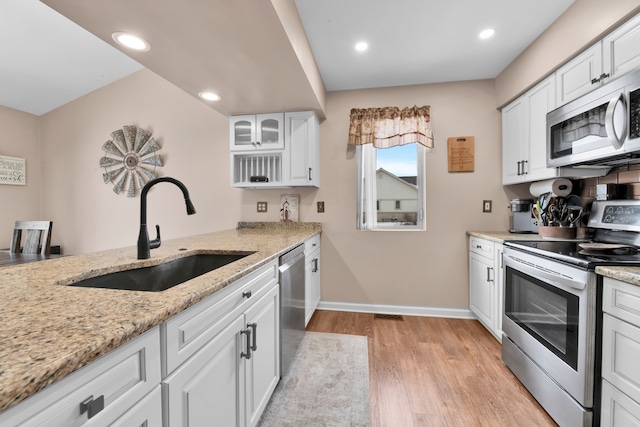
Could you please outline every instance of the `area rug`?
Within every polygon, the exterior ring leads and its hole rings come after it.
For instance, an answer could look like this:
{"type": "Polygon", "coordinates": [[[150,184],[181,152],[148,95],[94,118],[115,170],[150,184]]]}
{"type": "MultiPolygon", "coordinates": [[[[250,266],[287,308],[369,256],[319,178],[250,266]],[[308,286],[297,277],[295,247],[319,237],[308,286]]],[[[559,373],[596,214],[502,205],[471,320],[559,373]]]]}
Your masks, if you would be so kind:
{"type": "Polygon", "coordinates": [[[289,373],[281,379],[258,425],[260,427],[317,427],[357,427],[370,425],[368,364],[368,355],[367,338],[363,336],[307,332],[291,365],[289,373]]]}

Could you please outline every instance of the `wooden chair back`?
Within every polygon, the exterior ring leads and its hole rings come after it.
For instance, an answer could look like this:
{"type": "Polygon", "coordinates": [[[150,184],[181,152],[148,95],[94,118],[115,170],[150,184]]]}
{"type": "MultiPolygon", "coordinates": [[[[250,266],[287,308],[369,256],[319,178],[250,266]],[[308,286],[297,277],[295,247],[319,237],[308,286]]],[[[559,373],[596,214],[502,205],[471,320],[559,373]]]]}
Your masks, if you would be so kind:
{"type": "Polygon", "coordinates": [[[50,255],[52,227],[52,221],[16,221],[14,229],[13,236],[10,247],[10,253],[17,253],[50,255]],[[21,243],[23,231],[25,232],[25,240],[21,247],[21,243]]]}

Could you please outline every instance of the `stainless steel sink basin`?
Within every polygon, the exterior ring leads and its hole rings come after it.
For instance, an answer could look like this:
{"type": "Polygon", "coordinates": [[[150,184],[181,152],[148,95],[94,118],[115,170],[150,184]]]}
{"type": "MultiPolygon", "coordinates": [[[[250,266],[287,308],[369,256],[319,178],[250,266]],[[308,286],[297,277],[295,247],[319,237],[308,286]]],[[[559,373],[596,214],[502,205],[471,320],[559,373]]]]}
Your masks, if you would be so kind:
{"type": "Polygon", "coordinates": [[[72,286],[156,292],[165,290],[252,254],[254,252],[243,252],[230,254],[200,254],[188,256],[154,266],[128,270],[112,273],[80,281],[69,285],[72,286]]]}

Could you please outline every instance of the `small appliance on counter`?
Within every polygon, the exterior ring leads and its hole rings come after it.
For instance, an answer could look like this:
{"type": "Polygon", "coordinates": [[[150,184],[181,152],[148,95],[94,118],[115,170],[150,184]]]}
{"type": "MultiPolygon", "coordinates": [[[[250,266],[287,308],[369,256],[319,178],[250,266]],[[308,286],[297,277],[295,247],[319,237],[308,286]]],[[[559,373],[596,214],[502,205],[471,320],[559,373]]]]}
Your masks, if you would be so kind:
{"type": "Polygon", "coordinates": [[[510,202],[510,206],[512,214],[511,219],[511,226],[509,231],[512,233],[538,233],[538,224],[536,219],[532,214],[533,199],[512,199],[510,202]]]}

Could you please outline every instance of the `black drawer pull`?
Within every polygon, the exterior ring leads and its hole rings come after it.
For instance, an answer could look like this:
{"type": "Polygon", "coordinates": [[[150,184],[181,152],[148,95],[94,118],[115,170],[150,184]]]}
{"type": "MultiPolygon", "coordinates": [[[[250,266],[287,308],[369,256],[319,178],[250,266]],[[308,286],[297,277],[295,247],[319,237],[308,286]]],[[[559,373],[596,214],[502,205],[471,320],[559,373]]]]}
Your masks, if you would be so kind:
{"type": "Polygon", "coordinates": [[[80,413],[82,414],[86,412],[88,413],[88,419],[90,419],[96,415],[104,409],[104,394],[95,399],[94,400],[92,395],[80,404],[80,413]]]}
{"type": "Polygon", "coordinates": [[[252,293],[250,289],[249,291],[243,292],[242,296],[244,297],[242,298],[250,298],[252,295],[252,293]]]}

